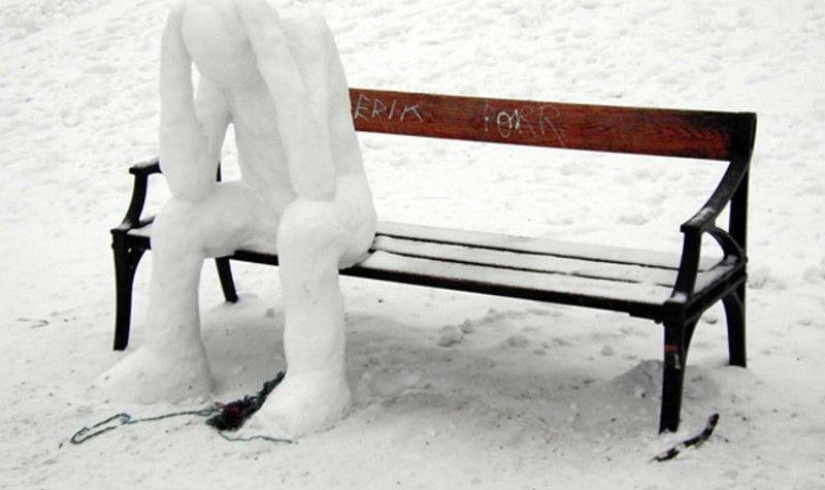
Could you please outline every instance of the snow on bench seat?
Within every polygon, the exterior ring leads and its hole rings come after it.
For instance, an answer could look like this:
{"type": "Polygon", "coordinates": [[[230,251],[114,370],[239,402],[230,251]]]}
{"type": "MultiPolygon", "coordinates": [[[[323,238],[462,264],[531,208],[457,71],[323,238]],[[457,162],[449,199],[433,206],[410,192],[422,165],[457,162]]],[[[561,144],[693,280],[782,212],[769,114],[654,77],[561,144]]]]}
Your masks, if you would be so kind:
{"type": "MultiPolygon", "coordinates": [[[[347,275],[468,291],[613,309],[634,314],[636,305],[661,305],[671,296],[678,271],[680,255],[661,252],[462,230],[454,230],[416,225],[381,222],[368,257],[357,265],[340,273],[347,275]]],[[[716,256],[703,259],[697,280],[696,290],[701,291],[704,287],[731,270],[733,265],[716,256]]],[[[277,263],[277,257],[246,251],[239,251],[234,258],[258,262],[277,263]]],[[[127,234],[150,240],[152,223],[140,228],[130,230],[127,234]]]]}
{"type": "MultiPolygon", "coordinates": [[[[624,248],[589,245],[471,231],[453,230],[406,224],[380,223],[371,255],[352,270],[342,273],[366,277],[385,273],[400,281],[424,284],[438,283],[440,287],[538,299],[569,299],[563,302],[615,309],[632,312],[634,304],[661,305],[671,296],[680,259],[679,255],[624,248]]],[[[697,281],[697,291],[731,270],[733,266],[719,258],[704,259],[697,281]]]]}

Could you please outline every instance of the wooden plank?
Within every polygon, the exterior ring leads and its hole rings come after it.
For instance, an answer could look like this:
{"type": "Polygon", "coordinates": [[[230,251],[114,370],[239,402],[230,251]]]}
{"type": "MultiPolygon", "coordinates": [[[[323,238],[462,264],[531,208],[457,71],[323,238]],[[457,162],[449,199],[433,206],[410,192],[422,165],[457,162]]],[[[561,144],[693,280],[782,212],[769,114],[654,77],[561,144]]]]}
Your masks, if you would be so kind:
{"type": "MultiPolygon", "coordinates": [[[[371,249],[437,259],[472,262],[492,265],[499,264],[512,268],[610,279],[618,281],[672,285],[680,260],[679,255],[645,250],[558,241],[474,231],[447,229],[382,221],[378,223],[378,232],[371,249]]],[[[148,247],[151,235],[152,223],[146,226],[128,231],[128,235],[144,240],[148,247]]],[[[699,269],[700,273],[711,270],[720,263],[721,257],[703,257],[699,269]]],[[[260,258],[252,262],[274,262],[260,258]]],[[[243,256],[248,251],[238,251],[243,256]]]]}
{"type": "Polygon", "coordinates": [[[717,160],[731,160],[737,150],[735,142],[742,145],[751,138],[753,114],[622,107],[504,99],[484,98],[358,89],[350,89],[352,117],[357,130],[362,131],[585,150],[717,160]]]}
{"type": "MultiPolygon", "coordinates": [[[[620,264],[639,265],[674,270],[678,269],[680,262],[680,254],[621,247],[579,243],[468,230],[459,230],[383,221],[379,221],[377,234],[391,237],[429,242],[480,247],[489,249],[578,259],[594,262],[604,262],[620,264]]],[[[721,255],[711,255],[703,258],[700,264],[700,270],[706,270],[716,265],[721,259],[721,255]]]]}
{"type": "Polygon", "coordinates": [[[641,284],[654,284],[670,288],[675,284],[676,270],[641,266],[630,264],[621,264],[539,254],[532,254],[468,246],[407,240],[382,236],[378,236],[373,246],[373,250],[411,257],[432,259],[441,261],[485,266],[495,268],[564,275],[600,280],[641,284]]]}
{"type": "Polygon", "coordinates": [[[358,275],[358,271],[380,271],[391,273],[395,282],[408,282],[413,284],[432,285],[465,291],[476,291],[485,287],[505,296],[526,297],[532,292],[537,299],[549,294],[578,298],[576,302],[587,305],[587,298],[656,305],[661,305],[671,295],[671,289],[653,284],[637,284],[537,272],[505,269],[473,264],[467,264],[400,255],[378,250],[350,272],[358,275]]]}
{"type": "MultiPolygon", "coordinates": [[[[495,249],[395,238],[379,235],[368,258],[354,267],[341,271],[342,275],[362,277],[465,291],[548,301],[627,312],[639,316],[658,318],[659,308],[670,295],[676,272],[671,269],[590,261],[495,249]]],[[[710,287],[731,270],[735,263],[717,262],[715,266],[699,274],[697,281],[697,292],[710,287]]],[[[230,258],[242,261],[277,265],[277,256],[240,250],[230,258]]],[[[151,224],[142,228],[130,230],[127,234],[148,248],[152,228],[151,224]]]]}

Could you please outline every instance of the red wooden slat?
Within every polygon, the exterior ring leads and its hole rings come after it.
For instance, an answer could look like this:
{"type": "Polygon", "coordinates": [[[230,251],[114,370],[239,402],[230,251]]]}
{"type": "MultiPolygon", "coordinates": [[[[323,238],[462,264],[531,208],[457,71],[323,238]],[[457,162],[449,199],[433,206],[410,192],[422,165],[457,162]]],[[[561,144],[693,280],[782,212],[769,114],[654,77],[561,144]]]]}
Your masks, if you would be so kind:
{"type": "Polygon", "coordinates": [[[730,160],[733,156],[735,140],[749,137],[744,119],[753,115],[732,113],[620,107],[426,94],[358,89],[350,89],[353,120],[357,130],[364,131],[574,149],[719,160],[730,160]]]}

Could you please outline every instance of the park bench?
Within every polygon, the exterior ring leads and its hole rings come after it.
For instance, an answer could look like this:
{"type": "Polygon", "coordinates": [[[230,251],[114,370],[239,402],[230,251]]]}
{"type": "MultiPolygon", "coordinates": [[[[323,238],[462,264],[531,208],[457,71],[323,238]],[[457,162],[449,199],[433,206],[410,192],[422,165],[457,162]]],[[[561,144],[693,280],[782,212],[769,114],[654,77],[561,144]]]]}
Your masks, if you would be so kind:
{"type": "MultiPolygon", "coordinates": [[[[721,300],[726,314],[730,364],[746,366],[745,307],[748,176],[756,128],[756,114],[601,106],[351,89],[352,117],[358,131],[558,148],[722,161],[728,166],[706,203],[680,227],[684,239],[680,255],[609,247],[583,246],[549,240],[394,223],[380,222],[369,256],[359,264],[341,271],[341,275],[623,312],[664,325],[664,367],[659,431],[678,430],[687,354],[694,330],[702,313],[721,300]],[[714,259],[702,256],[701,241],[706,234],[718,242],[723,255],[714,259]],[[716,221],[728,207],[728,225],[721,228],[716,221]]],[[[128,343],[134,273],[144,252],[150,248],[152,217],[141,217],[150,175],[161,172],[158,159],[130,167],[135,180],[131,202],[123,223],[112,230],[116,277],[116,317],[114,349],[124,350],[128,343]]],[[[238,301],[230,267],[230,260],[277,265],[277,256],[241,250],[230,256],[215,259],[226,301],[238,301]]]]}

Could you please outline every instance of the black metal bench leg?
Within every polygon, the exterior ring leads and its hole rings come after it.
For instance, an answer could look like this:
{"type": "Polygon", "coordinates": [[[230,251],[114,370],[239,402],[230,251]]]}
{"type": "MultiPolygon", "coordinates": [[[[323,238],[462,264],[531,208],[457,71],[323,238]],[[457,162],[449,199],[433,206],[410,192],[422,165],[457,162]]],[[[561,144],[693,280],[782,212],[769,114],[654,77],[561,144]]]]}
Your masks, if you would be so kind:
{"type": "Polygon", "coordinates": [[[665,324],[664,363],[661,412],[659,429],[660,433],[666,431],[677,432],[680,422],[680,416],[688,349],[697,322],[693,322],[685,325],[677,324],[665,324]]]}
{"type": "Polygon", "coordinates": [[[144,251],[143,249],[113,247],[114,253],[116,288],[116,300],[115,323],[114,350],[123,350],[127,347],[129,339],[132,301],[133,285],[136,270],[144,251]]]}
{"type": "Polygon", "coordinates": [[[227,302],[235,303],[239,300],[235,287],[232,275],[229,258],[225,257],[215,259],[215,260],[221,285],[224,296],[227,302]]]}
{"type": "Polygon", "coordinates": [[[736,291],[722,299],[726,313],[728,336],[729,357],[730,364],[735,366],[746,367],[746,351],[745,308],[745,285],[743,284],[736,289],[736,291]]]}

